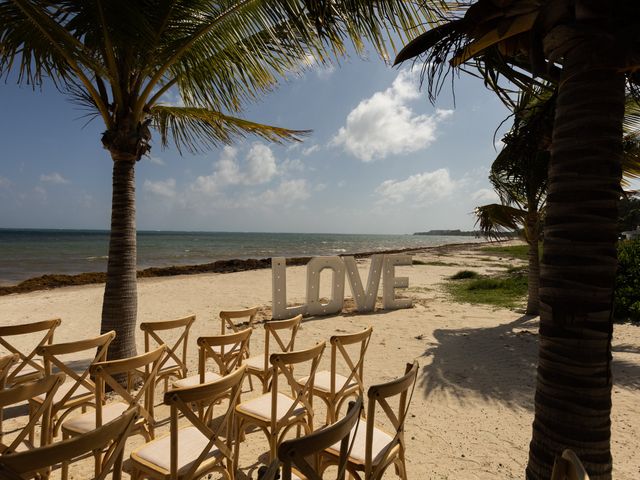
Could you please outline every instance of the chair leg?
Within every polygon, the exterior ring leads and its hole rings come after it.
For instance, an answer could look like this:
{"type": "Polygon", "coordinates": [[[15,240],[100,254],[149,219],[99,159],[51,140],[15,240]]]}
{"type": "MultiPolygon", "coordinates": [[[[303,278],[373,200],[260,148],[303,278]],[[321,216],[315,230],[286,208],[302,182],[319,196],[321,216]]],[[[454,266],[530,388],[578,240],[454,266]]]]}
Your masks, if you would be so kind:
{"type": "MultiPolygon", "coordinates": [[[[63,461],[61,465],[61,480],[67,480],[68,478],[69,462],[67,461],[63,461]]],[[[68,439],[69,437],[68,435],[63,432],[62,435],[62,439],[63,441],[68,439]]]]}

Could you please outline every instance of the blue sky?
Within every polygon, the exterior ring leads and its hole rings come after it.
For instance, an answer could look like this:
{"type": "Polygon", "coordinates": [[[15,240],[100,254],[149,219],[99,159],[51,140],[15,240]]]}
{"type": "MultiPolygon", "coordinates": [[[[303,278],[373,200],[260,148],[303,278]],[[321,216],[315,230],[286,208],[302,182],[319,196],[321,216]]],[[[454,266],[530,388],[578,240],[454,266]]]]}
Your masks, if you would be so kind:
{"type": "MultiPolygon", "coordinates": [[[[355,233],[410,233],[427,229],[474,228],[473,207],[496,200],[487,179],[488,168],[495,157],[494,130],[509,113],[481,81],[464,74],[455,80],[455,106],[447,83],[435,106],[430,104],[425,91],[419,91],[419,75],[408,68],[391,68],[372,54],[369,60],[353,56],[330,68],[311,67],[301,74],[291,76],[257,104],[247,105],[243,118],[290,128],[314,130],[301,144],[275,145],[250,137],[203,154],[179,154],[172,148],[163,150],[155,134],[151,156],[139,162],[136,175],[138,229],[149,230],[247,231],[355,233]]],[[[0,228],[81,228],[104,229],[109,228],[112,160],[100,144],[100,133],[105,129],[98,118],[87,125],[83,112],[48,84],[38,91],[11,82],[0,85],[0,228]]],[[[180,102],[176,96],[165,98],[168,103],[180,102]]]]}

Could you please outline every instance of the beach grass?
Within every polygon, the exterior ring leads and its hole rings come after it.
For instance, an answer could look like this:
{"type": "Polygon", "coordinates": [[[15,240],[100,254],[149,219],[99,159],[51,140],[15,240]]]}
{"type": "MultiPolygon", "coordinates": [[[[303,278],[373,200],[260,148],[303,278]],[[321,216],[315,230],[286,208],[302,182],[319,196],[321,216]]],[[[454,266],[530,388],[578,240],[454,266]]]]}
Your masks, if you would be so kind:
{"type": "Polygon", "coordinates": [[[520,268],[516,267],[510,269],[506,275],[491,277],[471,277],[455,280],[451,280],[445,284],[446,289],[455,302],[462,303],[483,304],[512,309],[521,306],[526,299],[527,291],[527,279],[526,268],[520,268]]]}
{"type": "Polygon", "coordinates": [[[476,272],[471,270],[462,270],[457,272],[449,278],[452,280],[473,279],[479,278],[480,275],[476,272]]]}
{"type": "Polygon", "coordinates": [[[524,244],[522,245],[498,246],[492,246],[482,247],[480,250],[483,252],[495,255],[510,257],[526,261],[528,258],[528,245],[524,244]]]}

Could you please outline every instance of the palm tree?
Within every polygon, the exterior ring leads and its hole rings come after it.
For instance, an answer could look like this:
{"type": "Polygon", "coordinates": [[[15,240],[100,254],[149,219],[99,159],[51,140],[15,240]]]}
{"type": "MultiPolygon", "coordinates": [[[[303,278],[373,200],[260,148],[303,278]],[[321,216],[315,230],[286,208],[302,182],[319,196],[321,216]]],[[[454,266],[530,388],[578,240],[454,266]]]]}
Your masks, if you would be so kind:
{"type": "Polygon", "coordinates": [[[180,151],[210,148],[248,134],[254,134],[270,141],[296,141],[306,132],[259,124],[236,117],[244,105],[273,88],[280,78],[297,69],[311,55],[322,63],[331,61],[331,55],[344,54],[348,41],[360,52],[366,39],[385,57],[385,39],[421,24],[430,14],[427,10],[398,0],[340,2],[301,0],[151,0],[143,2],[124,0],[67,0],[60,2],[41,0],[0,0],[0,76],[15,70],[20,81],[38,84],[46,77],[105,123],[106,129],[101,139],[113,162],[113,189],[111,228],[107,274],[102,314],[102,331],[116,330],[117,336],[110,349],[110,358],[123,358],[135,354],[135,332],[137,308],[135,202],[134,179],[135,165],[151,148],[152,130],[158,132],[162,144],[174,143],[180,151]],[[184,108],[163,104],[162,99],[169,92],[178,92],[184,101],[184,108]]]}
{"type": "Polygon", "coordinates": [[[612,2],[601,0],[513,0],[509,1],[479,0],[468,7],[453,11],[448,21],[410,42],[397,57],[397,62],[425,53],[424,72],[428,78],[430,96],[436,95],[449,68],[475,62],[486,82],[504,98],[510,93],[499,84],[503,76],[525,91],[536,81],[527,72],[559,83],[552,138],[544,235],[545,245],[540,278],[540,310],[539,355],[535,401],[535,416],[526,475],[528,479],[549,479],[555,456],[565,448],[573,448],[583,460],[592,479],[611,479],[611,365],[612,303],[616,264],[616,236],[617,207],[621,189],[621,163],[626,85],[636,91],[638,78],[634,72],[640,62],[640,4],[631,0],[612,2]]]}

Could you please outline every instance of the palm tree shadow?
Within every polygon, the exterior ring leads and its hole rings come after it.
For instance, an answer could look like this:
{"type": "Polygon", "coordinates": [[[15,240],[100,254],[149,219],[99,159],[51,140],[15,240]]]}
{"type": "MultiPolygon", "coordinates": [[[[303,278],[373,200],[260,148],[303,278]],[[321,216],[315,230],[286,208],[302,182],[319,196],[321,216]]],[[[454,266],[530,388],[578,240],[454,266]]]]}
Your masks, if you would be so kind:
{"type": "MultiPolygon", "coordinates": [[[[533,410],[538,346],[537,336],[539,323],[538,317],[523,315],[512,322],[488,328],[440,329],[434,331],[434,336],[437,342],[429,347],[423,355],[432,359],[431,363],[423,367],[420,382],[425,398],[442,393],[452,395],[462,401],[475,399],[479,394],[485,401],[499,402],[510,408],[522,408],[533,410]]],[[[614,385],[629,388],[640,389],[640,362],[633,362],[617,358],[615,345],[613,365],[614,385]]],[[[627,352],[629,346],[621,346],[627,352]]]]}

